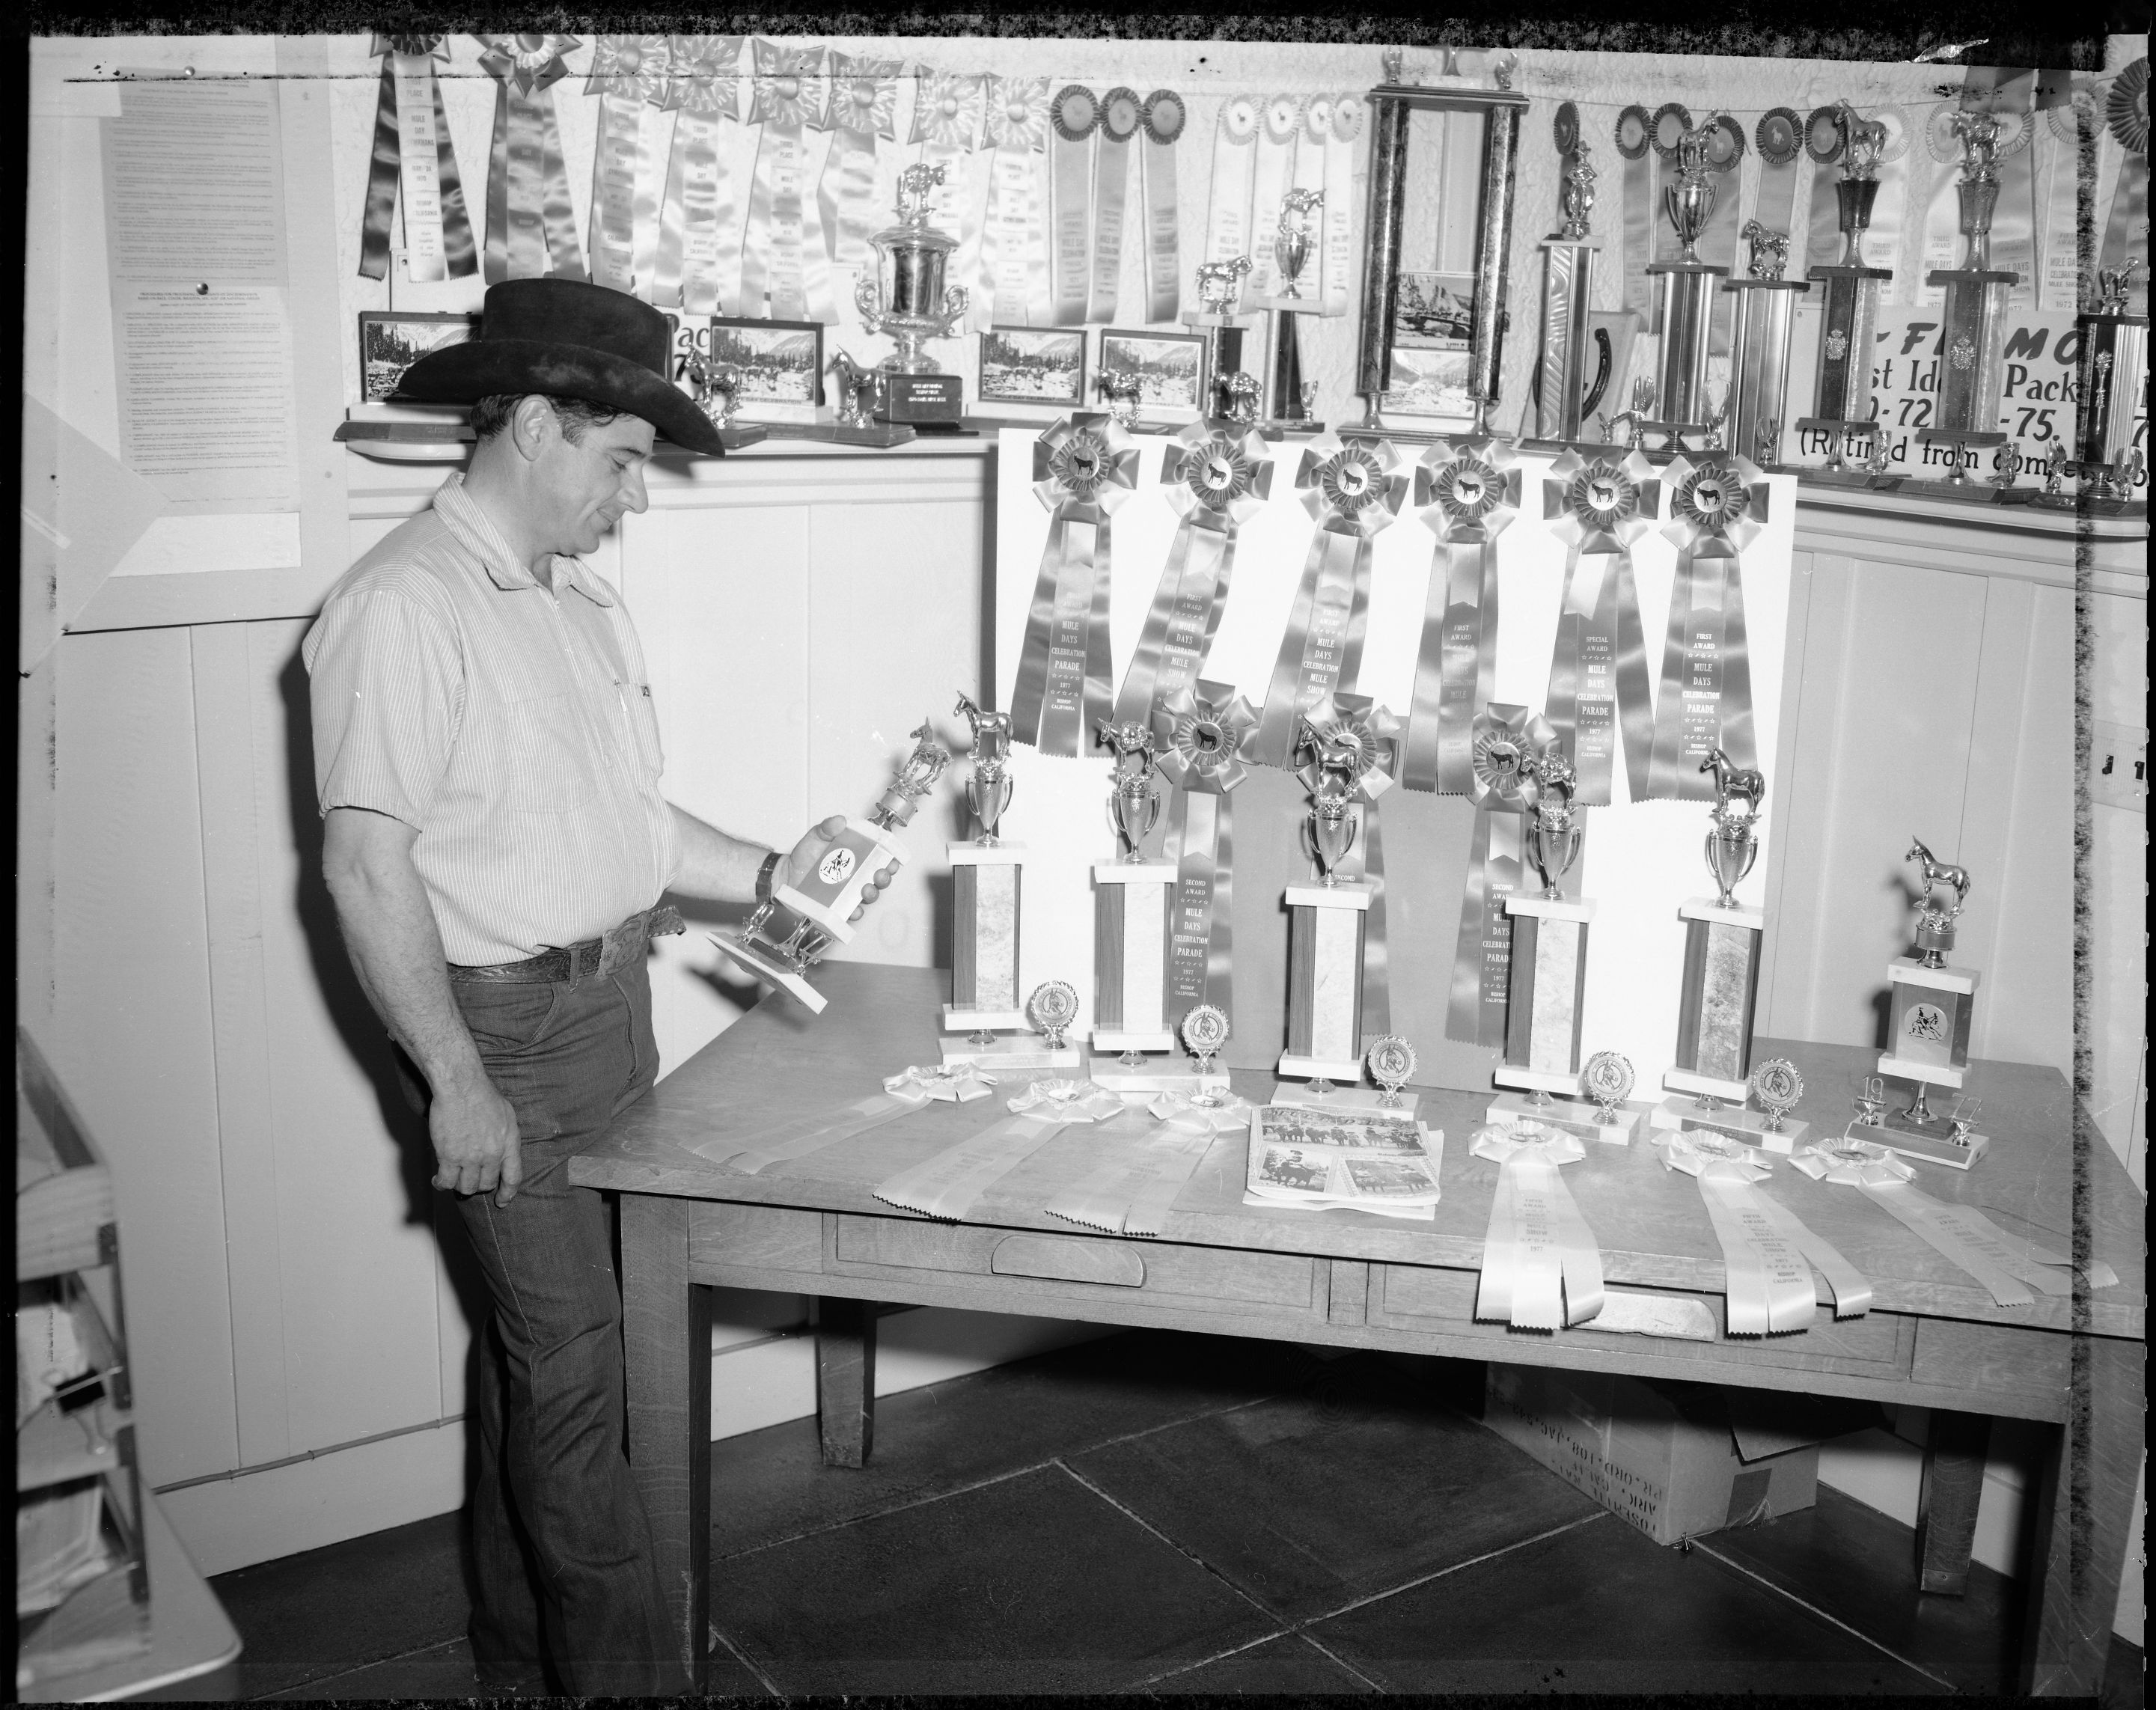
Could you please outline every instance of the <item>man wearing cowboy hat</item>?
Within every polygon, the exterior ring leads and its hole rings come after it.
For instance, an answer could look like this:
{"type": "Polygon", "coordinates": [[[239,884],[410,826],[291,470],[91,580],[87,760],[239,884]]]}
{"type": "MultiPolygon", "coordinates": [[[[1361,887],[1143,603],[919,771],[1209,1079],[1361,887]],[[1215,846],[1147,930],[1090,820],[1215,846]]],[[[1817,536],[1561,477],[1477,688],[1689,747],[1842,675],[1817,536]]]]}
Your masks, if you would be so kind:
{"type": "Polygon", "coordinates": [[[784,855],[710,827],[661,798],[658,728],[638,636],[615,591],[581,562],[628,513],[646,509],[643,467],[658,433],[695,452],[719,453],[715,428],[666,378],[670,329],[661,314],[622,293],[582,283],[540,278],[490,287],[476,339],[424,357],[404,376],[404,397],[470,404],[477,443],[469,466],[337,583],[305,640],[326,876],[362,987],[426,1089],[437,1188],[454,1193],[494,1302],[480,1361],[472,1649],[483,1685],[541,1688],[545,1657],[572,1694],[649,1695],[686,1688],[641,1502],[624,1457],[620,1310],[607,1210],[597,1192],[570,1184],[564,1161],[652,1085],[657,1070],[644,955],[652,932],[682,929],[661,893],[745,903],[808,876],[842,819],[819,824],[784,855]]]}

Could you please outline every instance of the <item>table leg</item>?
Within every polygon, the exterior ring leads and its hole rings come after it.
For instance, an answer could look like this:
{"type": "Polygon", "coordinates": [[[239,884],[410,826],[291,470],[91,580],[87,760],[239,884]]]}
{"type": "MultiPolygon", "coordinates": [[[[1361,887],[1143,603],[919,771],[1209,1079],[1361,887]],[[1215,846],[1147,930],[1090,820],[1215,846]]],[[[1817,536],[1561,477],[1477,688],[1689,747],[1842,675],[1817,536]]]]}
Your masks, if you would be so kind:
{"type": "Polygon", "coordinates": [[[1925,1592],[1954,1596],[1965,1595],[1991,1428],[1989,1416],[1939,1410],[1933,1411],[1922,1473],[1917,1530],[1920,1589],[1925,1592]]]}
{"type": "Polygon", "coordinates": [[[875,1398],[875,1360],[878,1306],[870,1302],[819,1297],[816,1340],[819,1412],[823,1461],[827,1466],[860,1469],[865,1464],[872,1447],[875,1398]]]}
{"type": "Polygon", "coordinates": [[[620,1206],[629,1451],[633,1471],[649,1520],[657,1562],[692,1692],[702,1692],[706,1679],[710,1544],[710,1399],[712,1368],[709,1290],[688,1280],[689,1201],[656,1195],[624,1192],[620,1206]]]}
{"type": "Polygon", "coordinates": [[[2036,1509],[2039,1580],[2031,1589],[2025,1684],[2035,1693],[2093,1697],[2102,1686],[2112,1633],[2136,1481],[2144,1445],[2145,1345],[2138,1341],[2090,1336],[2076,1340],[2071,1410],[2060,1433],[2057,1454],[2045,1468],[2036,1509]]]}

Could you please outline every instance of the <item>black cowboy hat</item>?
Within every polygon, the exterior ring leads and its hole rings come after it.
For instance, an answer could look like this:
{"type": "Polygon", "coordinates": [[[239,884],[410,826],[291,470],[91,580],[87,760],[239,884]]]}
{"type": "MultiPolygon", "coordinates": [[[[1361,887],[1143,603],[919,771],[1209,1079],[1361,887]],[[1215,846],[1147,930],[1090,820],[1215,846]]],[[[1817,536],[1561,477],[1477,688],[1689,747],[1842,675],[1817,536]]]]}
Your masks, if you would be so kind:
{"type": "Polygon", "coordinates": [[[581,398],[635,414],[676,445],[710,455],[723,454],[716,426],[668,379],[670,331],[661,312],[618,290],[580,281],[539,277],[496,283],[486,290],[476,337],[424,355],[406,369],[397,397],[422,403],[469,403],[490,395],[538,393],[581,398]]]}

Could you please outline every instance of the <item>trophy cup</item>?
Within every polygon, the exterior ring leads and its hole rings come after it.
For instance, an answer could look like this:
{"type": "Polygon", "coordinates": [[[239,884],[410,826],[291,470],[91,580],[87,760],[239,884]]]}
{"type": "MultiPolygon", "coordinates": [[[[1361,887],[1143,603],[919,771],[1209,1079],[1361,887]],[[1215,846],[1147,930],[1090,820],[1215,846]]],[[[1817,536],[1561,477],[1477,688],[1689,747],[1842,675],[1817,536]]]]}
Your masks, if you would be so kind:
{"type": "Polygon", "coordinates": [[[1089,1076],[1097,1084],[1117,1093],[1194,1089],[1188,1065],[1151,1054],[1173,1054],[1177,1041],[1166,1010],[1171,911],[1178,876],[1175,862],[1146,859],[1142,845],[1158,821],[1161,809],[1153,732],[1142,722],[1116,724],[1102,721],[1096,740],[1115,755],[1108,817],[1120,848],[1119,858],[1095,863],[1095,995],[1089,1076]]]}
{"type": "Polygon", "coordinates": [[[737,424],[733,419],[738,407],[738,372],[730,365],[715,362],[701,351],[692,351],[685,365],[685,376],[691,382],[692,401],[713,424],[722,446],[730,451],[764,440],[767,431],[762,427],[737,424]]]}
{"type": "Polygon", "coordinates": [[[1804,470],[1802,479],[1808,482],[1864,486],[1880,485],[1875,474],[1860,462],[1868,444],[1881,444],[1885,438],[1872,415],[1872,357],[1881,289],[1892,272],[1863,264],[1861,244],[1879,192],[1876,175],[1887,136],[1884,124],[1863,121],[1844,102],[1836,113],[1815,116],[1815,124],[1833,123],[1843,132],[1842,179],[1836,186],[1839,223],[1845,244],[1842,262],[1814,267],[1810,277],[1823,288],[1813,415],[1797,421],[1799,432],[1827,436],[1826,462],[1821,468],[1804,470]]]}
{"type": "Polygon", "coordinates": [[[866,884],[882,866],[906,860],[906,851],[895,834],[909,824],[921,799],[935,783],[951,757],[927,722],[911,733],[915,746],[866,821],[849,818],[813,871],[798,886],[782,883],[745,918],[737,933],[711,936],[717,948],[761,979],[790,993],[814,1013],[822,1013],[826,1001],[807,979],[807,973],[832,943],[848,943],[855,934],[849,920],[866,884]]]}
{"type": "Polygon", "coordinates": [[[1749,278],[1727,280],[1722,289],[1735,299],[1731,328],[1732,367],[1726,406],[1726,444],[1765,469],[1779,465],[1787,404],[1788,369],[1796,298],[1810,290],[1809,283],[1784,279],[1790,239],[1753,220],[1741,233],[1750,249],[1749,278]]]}
{"type": "Polygon", "coordinates": [[[1356,842],[1359,828],[1353,799],[1358,755],[1332,747],[1306,718],[1301,721],[1297,751],[1314,750],[1316,761],[1303,774],[1312,785],[1312,805],[1304,829],[1307,849],[1319,870],[1316,881],[1287,886],[1284,895],[1290,916],[1287,1048],[1278,1061],[1278,1073],[1307,1083],[1276,1082],[1271,1101],[1277,1104],[1373,1108],[1377,1094],[1352,1086],[1363,1074],[1362,1009],[1367,917],[1375,891],[1369,883],[1341,881],[1337,870],[1356,842]],[[1346,1091],[1333,1085],[1335,1078],[1352,1083],[1346,1091]]]}
{"type": "Polygon", "coordinates": [[[1537,439],[1552,444],[1573,444],[1581,440],[1594,259],[1600,247],[1590,236],[1589,218],[1594,199],[1595,170],[1589,162],[1589,148],[1580,133],[1578,109],[1568,100],[1559,106],[1555,122],[1557,146],[1563,161],[1560,230],[1540,243],[1545,254],[1543,346],[1536,379],[1537,439]]]}
{"type": "Polygon", "coordinates": [[[968,306],[968,293],[963,286],[944,287],[945,271],[959,240],[929,228],[927,196],[944,178],[945,167],[910,166],[901,172],[896,203],[900,222],[869,239],[876,253],[875,270],[857,280],[855,303],[869,330],[891,333],[898,348],[878,366],[871,414],[878,422],[953,427],[962,416],[963,383],[958,376],[945,375],[921,347],[926,338],[949,336],[968,306]]]}
{"type": "Polygon", "coordinates": [[[1242,413],[1255,419],[1248,408],[1238,409],[1235,400],[1245,393],[1255,397],[1255,381],[1240,369],[1245,323],[1238,313],[1242,280],[1253,270],[1250,256],[1242,254],[1229,260],[1200,263],[1195,272],[1199,308],[1184,314],[1185,323],[1203,331],[1207,337],[1208,416],[1225,418],[1242,413]]]}
{"type": "Polygon", "coordinates": [[[1323,202],[1323,192],[1292,187],[1285,193],[1272,250],[1283,287],[1274,300],[1275,336],[1270,394],[1274,413],[1265,426],[1276,431],[1322,432],[1324,424],[1309,419],[1305,400],[1306,389],[1299,353],[1296,311],[1287,306],[1288,301],[1303,301],[1298,284],[1312,249],[1311,218],[1323,202]]]}
{"type": "Polygon", "coordinates": [[[1712,215],[1718,195],[1709,175],[1708,151],[1721,128],[1711,121],[1685,131],[1676,142],[1680,180],[1665,187],[1665,204],[1682,248],[1677,260],[1649,263],[1645,271],[1660,281],[1657,316],[1661,337],[1656,391],[1659,419],[1640,424],[1647,431],[1665,434],[1664,449],[1684,449],[1684,434],[1706,436],[1710,413],[1705,393],[1714,292],[1729,270],[1701,260],[1695,248],[1712,215]]]}
{"type": "Polygon", "coordinates": [[[997,1045],[996,1030],[1020,1030],[1028,1024],[1019,991],[1022,878],[1025,847],[1001,840],[998,827],[1012,797],[1013,783],[1008,772],[1010,734],[1009,713],[983,711],[962,691],[954,711],[967,720],[973,732],[967,796],[978,834],[973,840],[947,845],[953,886],[952,1002],[943,1009],[945,1034],[969,1036],[943,1040],[942,1059],[947,1064],[977,1060],[997,1045]]]}
{"type": "Polygon", "coordinates": [[[1912,1157],[1967,1169],[1981,1154],[1988,1137],[1968,1131],[1969,1110],[1958,1129],[1955,1116],[1940,1117],[1929,1109],[1928,1093],[1933,1085],[1959,1090],[1967,1071],[1977,972],[1948,966],[1943,956],[1953,948],[1958,920],[1971,882],[1964,868],[1938,861],[1922,841],[1914,838],[1905,860],[1918,863],[1922,881],[1913,953],[1889,963],[1888,1048],[1877,1062],[1879,1076],[1916,1082],[1917,1095],[1905,1112],[1884,1112],[1881,1125],[1868,1130],[1866,1137],[1912,1157]],[[1933,900],[1935,886],[1953,891],[1951,906],[1933,900]]]}
{"type": "Polygon", "coordinates": [[[2092,309],[2081,314],[2075,458],[2069,471],[2077,478],[2077,490],[2061,494],[2054,480],[2039,502],[2071,509],[2086,505],[2094,515],[2117,515],[2146,504],[2135,497],[2134,488],[2143,466],[2134,441],[2134,422],[2144,406],[2148,364],[2148,318],[2127,312],[2135,270],[2143,266],[2139,257],[2132,257],[2123,268],[2098,271],[2092,309]]]}

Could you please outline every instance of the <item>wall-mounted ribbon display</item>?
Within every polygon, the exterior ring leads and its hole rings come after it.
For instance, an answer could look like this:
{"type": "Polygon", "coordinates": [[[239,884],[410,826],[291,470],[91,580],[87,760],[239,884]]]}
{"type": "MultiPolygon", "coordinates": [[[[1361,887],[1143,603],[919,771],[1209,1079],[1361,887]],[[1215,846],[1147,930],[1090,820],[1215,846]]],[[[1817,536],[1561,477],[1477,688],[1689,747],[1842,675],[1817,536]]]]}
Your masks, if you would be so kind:
{"type": "Polygon", "coordinates": [[[1142,122],[1146,139],[1140,150],[1142,194],[1143,198],[1147,294],[1146,320],[1152,324],[1175,320],[1180,300],[1179,219],[1176,186],[1175,147],[1188,124],[1188,110],[1181,97],[1170,90],[1160,89],[1149,95],[1142,106],[1142,122]]]}
{"type": "Polygon", "coordinates": [[[556,34],[481,35],[480,65],[498,84],[490,162],[484,276],[489,285],[509,279],[548,275],[582,280],[586,274],[575,227],[552,86],[568,74],[562,55],[583,44],[578,37],[556,34]]]}
{"type": "Polygon", "coordinates": [[[593,160],[588,239],[592,282],[653,300],[660,189],[644,121],[645,105],[664,105],[670,85],[670,40],[663,34],[600,35],[596,41],[583,93],[599,97],[599,119],[593,160]]]}
{"type": "Polygon", "coordinates": [[[1402,780],[1411,789],[1465,794],[1472,787],[1471,732],[1476,713],[1494,698],[1499,602],[1496,538],[1517,515],[1522,477],[1508,444],[1486,435],[1473,440],[1438,443],[1424,454],[1414,473],[1416,516],[1435,537],[1403,756],[1402,780]]]}
{"type": "Polygon", "coordinates": [[[1034,494],[1050,511],[1050,524],[1029,615],[1012,700],[1012,735],[1047,753],[1074,757],[1091,748],[1090,732],[1112,711],[1109,627],[1111,517],[1134,491],[1138,451],[1129,434],[1105,413],[1076,413],[1054,424],[1034,444],[1034,494]]]}
{"type": "Polygon", "coordinates": [[[1178,869],[1171,924],[1168,978],[1168,1019],[1173,1027],[1196,1005],[1208,1004],[1232,1015],[1232,966],[1233,792],[1247,775],[1244,746],[1257,722],[1255,712],[1232,686],[1201,680],[1181,685],[1159,704],[1152,722],[1160,751],[1159,771],[1176,790],[1165,849],[1178,869]]]}
{"type": "Polygon", "coordinates": [[[1861,1316],[1869,1310],[1873,1295],[1870,1283],[1841,1254],[1784,1207],[1753,1186],[1771,1174],[1770,1155],[1716,1133],[1671,1132],[1661,1141],[1664,1167],[1694,1177],[1726,1265],[1726,1323],[1728,1334],[1756,1336],[1803,1331],[1813,1323],[1818,1297],[1813,1274],[1815,1266],[1828,1287],[1836,1319],[1861,1316]]]}
{"type": "Polygon", "coordinates": [[[654,264],[651,301],[700,316],[718,312],[738,264],[740,234],[722,127],[740,119],[737,74],[743,37],[721,35],[676,35],[670,42],[669,81],[663,104],[676,115],[654,264]]]}
{"type": "Polygon", "coordinates": [[[1090,290],[1092,231],[1090,205],[1093,138],[1101,121],[1101,107],[1088,88],[1074,83],[1060,89],[1050,105],[1050,119],[1055,135],[1050,146],[1049,243],[1052,321],[1055,326],[1080,326],[1086,321],[1090,290]]]}
{"type": "Polygon", "coordinates": [[[1335,434],[1317,435],[1303,450],[1296,479],[1302,501],[1317,524],[1281,649],[1266,693],[1253,752],[1261,763],[1286,768],[1293,763],[1301,715],[1338,689],[1353,689],[1358,676],[1367,615],[1374,537],[1394,521],[1410,484],[1396,449],[1385,439],[1343,441],[1335,434]]]}
{"type": "Polygon", "coordinates": [[[1049,80],[991,76],[986,80],[985,136],[992,149],[988,208],[983,224],[981,289],[974,293],[974,326],[1044,323],[1047,316],[1046,260],[1039,172],[1049,133],[1049,80]]]}
{"type": "Polygon", "coordinates": [[[1216,128],[1208,208],[1207,230],[1204,260],[1231,261],[1251,254],[1254,244],[1251,210],[1253,182],[1260,114],[1257,103],[1249,95],[1234,95],[1222,102],[1216,128]]]}
{"type": "Polygon", "coordinates": [[[1350,241],[1355,210],[1354,164],[1357,145],[1365,126],[1367,110],[1363,96],[1342,92],[1332,99],[1332,133],[1324,148],[1322,297],[1322,314],[1332,317],[1349,313],[1354,258],[1350,241]]]}
{"type": "Polygon", "coordinates": [[[932,226],[955,237],[958,242],[949,264],[950,277],[957,283],[973,279],[979,270],[982,235],[973,170],[973,153],[983,139],[988,80],[984,74],[936,72],[925,66],[917,68],[918,82],[908,139],[921,146],[920,161],[924,166],[944,167],[942,177],[932,187],[927,203],[932,226]]]}
{"type": "Polygon", "coordinates": [[[1841,110],[1838,105],[1823,105],[1814,110],[1804,121],[1802,145],[1813,168],[1809,203],[1802,232],[1792,234],[1791,254],[1793,258],[1801,251],[1807,276],[1812,269],[1839,263],[1842,251],[1836,187],[1840,175],[1834,169],[1846,152],[1848,139],[1845,134],[1841,110]]]}
{"type": "Polygon", "coordinates": [[[1655,714],[1653,753],[1646,794],[1650,798],[1715,800],[1716,782],[1701,768],[1707,756],[1718,748],[1739,771],[1758,766],[1740,557],[1743,547],[1762,531],[1767,520],[1768,487],[1762,471],[1739,454],[1702,457],[1696,465],[1681,455],[1662,471],[1671,518],[1662,531],[1679,549],[1655,714]]]}
{"type": "Polygon", "coordinates": [[[1613,804],[1615,756],[1621,739],[1629,793],[1635,801],[1649,794],[1655,718],[1630,547],[1650,526],[1659,508],[1662,484],[1642,453],[1590,460],[1568,449],[1553,466],[1543,485],[1543,515],[1568,543],[1568,555],[1546,703],[1547,716],[1570,752],[1578,776],[1578,801],[1584,805],[1613,804]]]}
{"type": "Polygon", "coordinates": [[[1486,1127],[1475,1133],[1470,1152],[1501,1166],[1486,1237],[1474,1317],[1477,1321],[1504,1322],[1514,1327],[1553,1331],[1591,1320],[1602,1310],[1604,1297],[1599,1244],[1560,1174],[1560,1167],[1585,1157],[1578,1138],[1544,1128],[1523,1126],[1486,1127]]]}
{"type": "Polygon", "coordinates": [[[1475,812],[1447,1011],[1447,1037],[1496,1049],[1506,1043],[1512,928],[1503,901],[1522,886],[1525,819],[1536,788],[1529,765],[1562,747],[1548,721],[1521,706],[1491,702],[1477,713],[1471,733],[1472,777],[1469,794],[1475,812]]]}
{"type": "Polygon", "coordinates": [[[1126,201],[1131,167],[1131,146],[1142,126],[1143,103],[1134,90],[1117,85],[1101,98],[1097,136],[1095,144],[1092,198],[1092,256],[1090,268],[1086,320],[1098,323],[1115,320],[1122,264],[1126,201]]]}
{"type": "Polygon", "coordinates": [[[389,271],[391,228],[401,199],[407,274],[416,283],[472,275],[478,269],[477,253],[434,63],[449,59],[446,35],[376,35],[369,52],[383,59],[362,227],[359,275],[384,280],[389,271]]]}
{"type": "Polygon", "coordinates": [[[874,264],[870,236],[884,221],[875,208],[878,142],[896,141],[895,116],[901,62],[850,56],[834,51],[830,54],[825,123],[832,139],[818,186],[818,206],[836,294],[850,298],[850,289],[838,275],[860,275],[874,264]]]}
{"type": "Polygon", "coordinates": [[[1315,798],[1331,774],[1347,778],[1358,833],[1334,870],[1337,878],[1369,884],[1373,892],[1365,914],[1358,1052],[1391,1031],[1383,857],[1379,811],[1380,799],[1398,779],[1401,722],[1389,710],[1365,696],[1336,691],[1309,709],[1304,718],[1305,750],[1313,757],[1298,773],[1315,798]]]}
{"type": "Polygon", "coordinates": [[[814,318],[836,322],[837,310],[829,295],[828,254],[803,193],[806,169],[804,131],[821,125],[825,103],[821,90],[824,51],[821,47],[788,50],[759,39],[752,41],[753,69],[749,122],[761,126],[752,176],[743,255],[740,313],[795,321],[814,318]],[[811,305],[812,285],[819,300],[811,305]]]}

